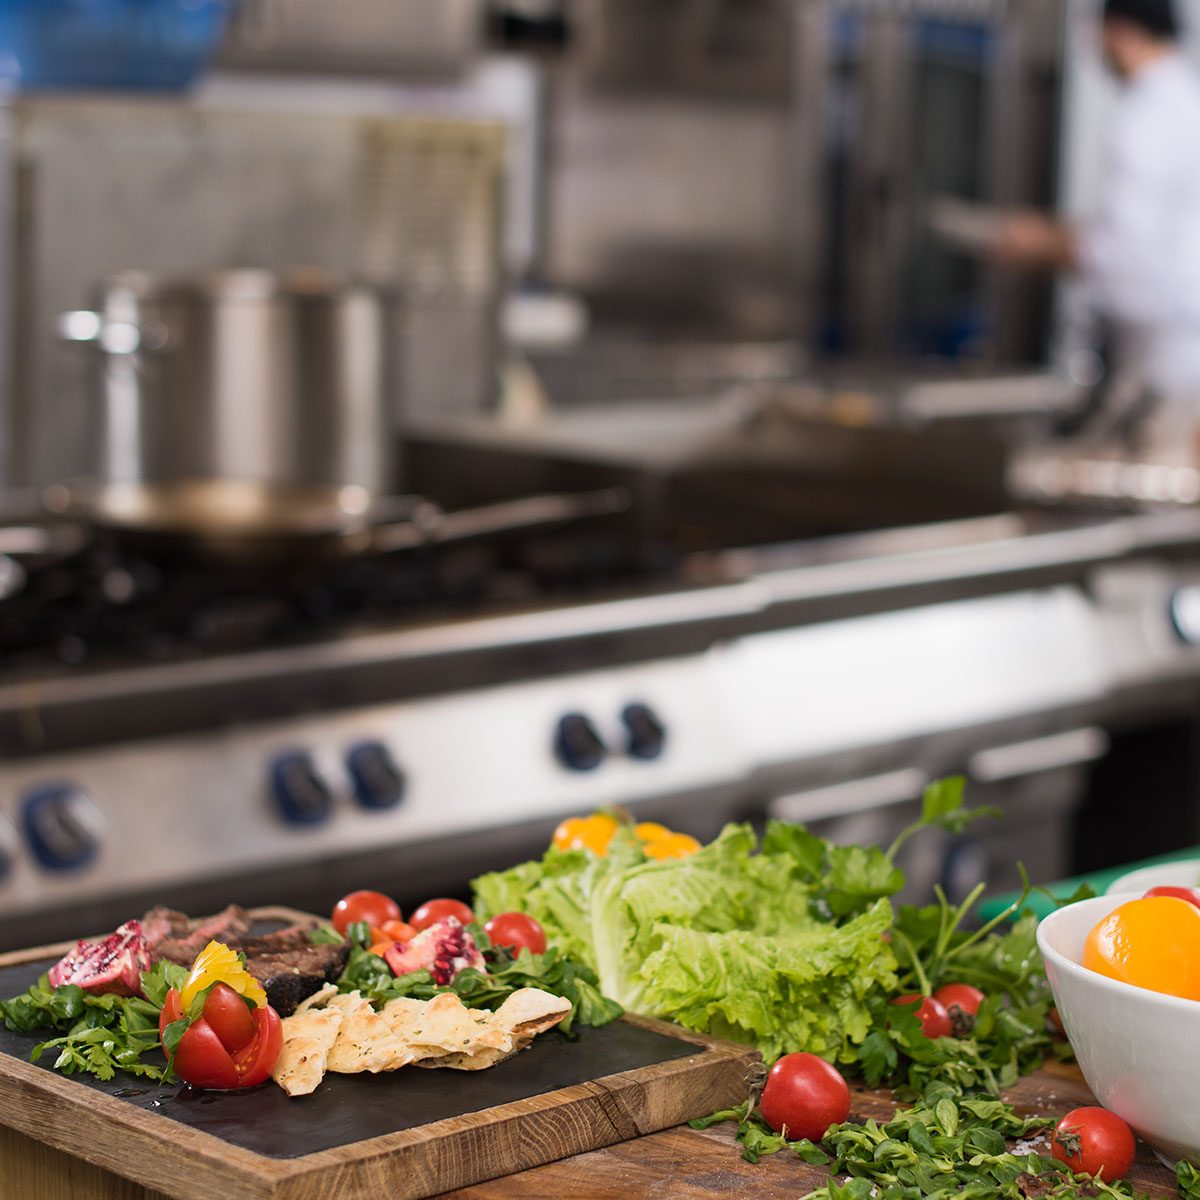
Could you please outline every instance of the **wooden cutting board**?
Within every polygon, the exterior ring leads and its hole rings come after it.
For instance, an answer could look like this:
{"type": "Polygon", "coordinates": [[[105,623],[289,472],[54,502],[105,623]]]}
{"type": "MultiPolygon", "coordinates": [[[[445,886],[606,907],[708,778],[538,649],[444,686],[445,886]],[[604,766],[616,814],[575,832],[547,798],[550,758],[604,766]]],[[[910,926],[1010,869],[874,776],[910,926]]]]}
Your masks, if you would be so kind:
{"type": "MultiPolygon", "coordinates": [[[[796,1200],[828,1182],[828,1168],[809,1166],[793,1154],[781,1153],[752,1164],[741,1159],[741,1147],[734,1142],[732,1123],[697,1132],[684,1126],[564,1160],[505,1179],[466,1188],[440,1200],[546,1200],[585,1195],[591,1200],[637,1200],[642,1197],[670,1196],[671,1200],[731,1200],[736,1197],[753,1197],[757,1200],[796,1200]]],[[[1059,1117],[1074,1108],[1096,1103],[1078,1070],[1074,1065],[1050,1064],[1015,1084],[1005,1095],[1022,1113],[1059,1117]]],[[[1136,1190],[1158,1200],[1178,1197],[1173,1172],[1163,1166],[1144,1143],[1139,1143],[1137,1159],[1127,1178],[1136,1190]]],[[[897,1108],[888,1092],[852,1088],[852,1118],[887,1121],[897,1108]]]]}
{"type": "MultiPolygon", "coordinates": [[[[485,1072],[405,1070],[380,1075],[328,1076],[313,1096],[291,1100],[272,1084],[242,1093],[203,1093],[175,1085],[161,1088],[127,1076],[104,1084],[91,1078],[65,1077],[26,1059],[37,1037],[0,1030],[0,1183],[0,1200],[232,1200],[344,1200],[421,1197],[502,1176],[679,1124],[741,1099],[754,1052],[654,1021],[629,1017],[602,1029],[582,1029],[576,1042],[545,1034],[527,1051],[485,1072]]],[[[0,997],[20,993],[69,947],[64,945],[0,955],[0,997]]],[[[261,909],[252,914],[260,921],[288,921],[298,915],[283,909],[261,909]]]]}

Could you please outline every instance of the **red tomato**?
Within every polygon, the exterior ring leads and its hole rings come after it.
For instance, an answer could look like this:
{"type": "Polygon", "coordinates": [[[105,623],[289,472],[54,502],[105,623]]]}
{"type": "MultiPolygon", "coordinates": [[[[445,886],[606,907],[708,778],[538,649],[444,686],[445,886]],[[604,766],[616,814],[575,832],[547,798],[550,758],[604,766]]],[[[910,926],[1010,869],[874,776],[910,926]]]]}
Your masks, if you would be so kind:
{"type": "Polygon", "coordinates": [[[892,1003],[898,1005],[915,1005],[920,1001],[916,1014],[924,1034],[927,1038],[934,1039],[950,1035],[953,1028],[951,1018],[945,1006],[938,1000],[932,997],[923,998],[917,994],[909,994],[895,998],[892,1003]]]}
{"type": "MultiPolygon", "coordinates": [[[[275,1010],[268,1006],[256,1007],[252,1013],[239,995],[227,985],[217,983],[206,1000],[203,1014],[187,1027],[175,1050],[173,1065],[179,1078],[195,1087],[228,1090],[257,1086],[267,1079],[282,1050],[283,1038],[281,1021],[275,1010]],[[251,1036],[234,1049],[227,1046],[218,1032],[217,1025],[233,1030],[237,1040],[246,1032],[229,999],[221,994],[214,1003],[213,996],[222,988],[231,993],[250,1018],[251,1036]],[[210,1022],[210,1007],[215,1024],[210,1022]]],[[[178,989],[169,989],[160,1018],[160,1038],[166,1026],[182,1016],[178,989]]]]}
{"type": "Polygon", "coordinates": [[[1055,1127],[1052,1149],[1053,1157],[1068,1165],[1074,1172],[1102,1176],[1107,1183],[1119,1180],[1129,1171],[1136,1154],[1135,1139],[1129,1126],[1117,1115],[1101,1107],[1082,1107],[1069,1112],[1055,1127]]]}
{"type": "Polygon", "coordinates": [[[408,922],[415,931],[419,932],[448,917],[455,917],[464,925],[472,923],[475,919],[473,912],[466,904],[458,900],[441,898],[428,901],[413,912],[408,922]]]}
{"type": "Polygon", "coordinates": [[[193,1021],[185,1031],[176,1048],[173,1060],[174,1069],[179,1078],[195,1087],[219,1090],[230,1090],[238,1087],[238,1073],[233,1060],[210,1025],[202,1017],[193,1021]]]}
{"type": "Polygon", "coordinates": [[[332,923],[338,932],[344,935],[349,925],[359,922],[366,922],[375,927],[382,927],[386,922],[402,920],[401,911],[395,901],[382,893],[364,890],[350,893],[337,902],[332,914],[332,923]]]}
{"type": "Polygon", "coordinates": [[[953,1031],[957,1034],[967,1035],[973,1028],[980,1006],[985,998],[984,993],[971,985],[963,983],[949,983],[933,992],[933,999],[942,1004],[950,1017],[953,1031]]]}
{"type": "Polygon", "coordinates": [[[182,1017],[180,994],[179,989],[172,987],[167,992],[159,1020],[160,1041],[167,1026],[182,1017]]]}
{"type": "Polygon", "coordinates": [[[835,1067],[812,1053],[792,1053],[782,1057],[771,1067],[760,1101],[760,1109],[765,1120],[777,1133],[786,1129],[787,1137],[792,1140],[804,1139],[819,1141],[831,1126],[846,1121],[850,1110],[850,1092],[845,1080],[835,1067]]]}
{"type": "Polygon", "coordinates": [[[526,948],[533,954],[539,955],[545,953],[547,945],[544,929],[537,920],[525,914],[517,912],[501,913],[488,921],[485,926],[485,931],[493,945],[507,947],[515,951],[526,948]]]}
{"type": "Polygon", "coordinates": [[[255,1008],[252,1015],[256,1028],[254,1038],[233,1056],[239,1079],[238,1087],[244,1088],[257,1086],[266,1081],[277,1062],[283,1047],[282,1023],[276,1011],[269,1006],[255,1008]]]}
{"type": "Polygon", "coordinates": [[[205,1002],[203,1016],[216,1033],[226,1050],[232,1054],[243,1049],[255,1037],[256,1027],[252,1008],[240,994],[226,983],[218,982],[211,989],[205,1002]]]}
{"type": "Polygon", "coordinates": [[[1182,899],[1200,908],[1200,891],[1191,888],[1167,886],[1157,886],[1151,888],[1145,893],[1144,898],[1167,896],[1182,899]]]}

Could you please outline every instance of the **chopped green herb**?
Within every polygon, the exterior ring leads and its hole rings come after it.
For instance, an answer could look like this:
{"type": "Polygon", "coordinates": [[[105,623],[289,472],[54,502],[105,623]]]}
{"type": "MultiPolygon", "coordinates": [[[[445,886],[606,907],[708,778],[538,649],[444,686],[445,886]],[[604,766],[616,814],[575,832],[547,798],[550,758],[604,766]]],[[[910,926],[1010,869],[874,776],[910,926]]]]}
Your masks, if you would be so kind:
{"type": "Polygon", "coordinates": [[[178,986],[188,973],[182,968],[163,961],[142,974],[141,983],[145,998],[91,994],[72,984],[53,989],[44,974],[25,993],[0,1003],[0,1020],[9,1029],[25,1033],[46,1029],[62,1031],[60,1036],[41,1041],[31,1052],[31,1061],[37,1061],[47,1054],[55,1051],[54,1068],[65,1074],[89,1073],[102,1080],[112,1080],[117,1070],[155,1080],[169,1079],[169,1067],[145,1058],[160,1050],[158,1023],[162,1000],[170,986],[178,986]]]}

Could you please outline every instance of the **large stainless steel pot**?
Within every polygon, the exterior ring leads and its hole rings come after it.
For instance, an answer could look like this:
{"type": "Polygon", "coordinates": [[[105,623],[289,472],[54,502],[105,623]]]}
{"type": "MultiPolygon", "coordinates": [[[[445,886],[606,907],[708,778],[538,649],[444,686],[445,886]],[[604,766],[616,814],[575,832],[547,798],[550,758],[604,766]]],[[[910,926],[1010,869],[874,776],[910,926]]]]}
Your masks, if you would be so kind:
{"type": "Polygon", "coordinates": [[[102,285],[95,310],[63,314],[59,327],[63,337],[94,347],[103,421],[97,476],[115,482],[175,483],[182,481],[233,479],[283,487],[353,485],[380,493],[399,491],[393,432],[402,299],[398,292],[312,270],[280,274],[258,270],[230,270],[183,278],[124,271],[102,285]]]}

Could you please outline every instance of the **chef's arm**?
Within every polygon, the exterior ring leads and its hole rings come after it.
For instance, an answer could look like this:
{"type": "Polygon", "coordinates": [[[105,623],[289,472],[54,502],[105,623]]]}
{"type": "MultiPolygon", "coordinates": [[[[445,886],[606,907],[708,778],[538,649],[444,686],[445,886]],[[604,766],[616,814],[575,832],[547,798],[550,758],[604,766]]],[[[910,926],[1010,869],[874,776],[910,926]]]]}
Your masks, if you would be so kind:
{"type": "Polygon", "coordinates": [[[1062,271],[1070,271],[1078,268],[1080,261],[1080,236],[1072,225],[1035,211],[1019,211],[1008,216],[999,229],[993,245],[993,256],[1000,261],[1023,267],[1062,271]]]}
{"type": "MultiPolygon", "coordinates": [[[[1180,296],[1179,263],[1164,257],[1162,231],[1177,184],[1176,148],[1171,141],[1143,124],[1124,122],[1114,130],[1114,142],[1096,213],[1091,219],[1074,226],[1037,212],[1015,212],[999,227],[992,246],[994,258],[1019,266],[1078,272],[1088,285],[1099,308],[1114,319],[1132,324],[1151,324],[1169,317],[1180,296]]],[[[1195,291],[1189,281],[1183,289],[1187,294],[1195,291]]]]}

